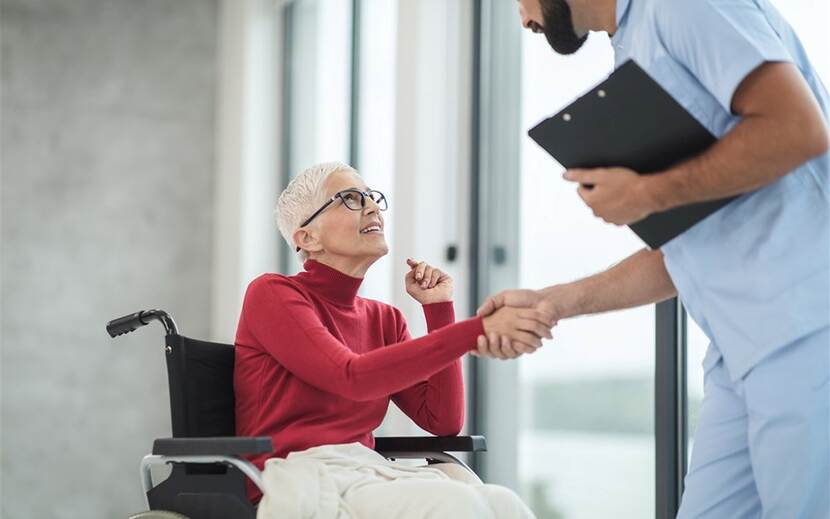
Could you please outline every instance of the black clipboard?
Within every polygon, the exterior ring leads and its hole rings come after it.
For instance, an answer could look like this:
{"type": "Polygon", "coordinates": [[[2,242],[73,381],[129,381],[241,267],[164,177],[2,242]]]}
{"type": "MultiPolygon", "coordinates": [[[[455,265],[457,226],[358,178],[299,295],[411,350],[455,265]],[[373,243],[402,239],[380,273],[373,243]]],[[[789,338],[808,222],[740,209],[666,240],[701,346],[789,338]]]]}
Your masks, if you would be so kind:
{"type": "MultiPolygon", "coordinates": [[[[716,141],[715,137],[678,103],[633,60],[627,60],[605,80],[558,113],[529,130],[528,135],[566,168],[626,167],[643,174],[658,172],[703,152],[716,141]]],[[[651,249],[657,249],[728,203],[736,197],[692,204],[653,214],[629,226],[651,249]]]]}

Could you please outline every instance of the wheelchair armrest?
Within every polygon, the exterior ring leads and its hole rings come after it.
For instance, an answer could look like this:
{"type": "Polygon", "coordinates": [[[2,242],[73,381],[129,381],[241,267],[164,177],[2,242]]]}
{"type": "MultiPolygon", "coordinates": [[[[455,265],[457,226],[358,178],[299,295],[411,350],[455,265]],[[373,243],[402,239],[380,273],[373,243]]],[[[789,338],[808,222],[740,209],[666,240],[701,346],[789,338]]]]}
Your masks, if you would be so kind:
{"type": "Polygon", "coordinates": [[[375,450],[380,453],[389,452],[474,452],[487,451],[485,436],[470,436],[416,437],[375,437],[375,450]]]}
{"type": "Polygon", "coordinates": [[[273,451],[272,439],[268,437],[191,437],[187,438],[162,438],[154,441],[152,454],[156,455],[173,456],[216,455],[235,456],[268,453],[273,451]]]}

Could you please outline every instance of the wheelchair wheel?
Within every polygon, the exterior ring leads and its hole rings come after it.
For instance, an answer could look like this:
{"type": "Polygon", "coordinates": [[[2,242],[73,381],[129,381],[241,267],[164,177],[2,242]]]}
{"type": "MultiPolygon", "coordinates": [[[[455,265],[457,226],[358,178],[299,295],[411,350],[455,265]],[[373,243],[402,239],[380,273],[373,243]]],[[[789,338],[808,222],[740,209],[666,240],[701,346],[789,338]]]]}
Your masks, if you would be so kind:
{"type": "Polygon", "coordinates": [[[129,516],[129,519],[190,519],[186,516],[178,513],[166,511],[157,510],[153,511],[142,512],[138,514],[129,516]]]}

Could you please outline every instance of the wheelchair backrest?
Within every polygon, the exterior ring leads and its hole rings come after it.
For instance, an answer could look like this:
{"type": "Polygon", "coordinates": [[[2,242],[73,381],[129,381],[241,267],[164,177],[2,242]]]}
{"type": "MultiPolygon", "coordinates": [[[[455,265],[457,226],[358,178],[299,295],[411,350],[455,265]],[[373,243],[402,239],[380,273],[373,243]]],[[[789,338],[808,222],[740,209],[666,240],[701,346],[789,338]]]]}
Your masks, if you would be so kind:
{"type": "Polygon", "coordinates": [[[176,334],[166,335],[166,353],[173,437],[198,437],[235,436],[235,419],[233,377],[234,367],[234,345],[196,340],[176,334]]]}

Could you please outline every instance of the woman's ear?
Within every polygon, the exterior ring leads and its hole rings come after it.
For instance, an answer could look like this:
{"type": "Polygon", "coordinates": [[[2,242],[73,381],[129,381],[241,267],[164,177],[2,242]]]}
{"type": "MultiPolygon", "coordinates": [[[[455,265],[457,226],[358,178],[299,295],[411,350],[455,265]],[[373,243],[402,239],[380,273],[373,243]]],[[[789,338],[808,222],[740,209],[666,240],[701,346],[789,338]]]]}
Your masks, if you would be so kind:
{"type": "Polygon", "coordinates": [[[292,237],[296,246],[308,252],[318,252],[322,250],[322,245],[315,232],[311,229],[304,227],[296,230],[292,237]]]}

